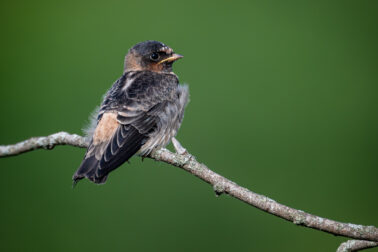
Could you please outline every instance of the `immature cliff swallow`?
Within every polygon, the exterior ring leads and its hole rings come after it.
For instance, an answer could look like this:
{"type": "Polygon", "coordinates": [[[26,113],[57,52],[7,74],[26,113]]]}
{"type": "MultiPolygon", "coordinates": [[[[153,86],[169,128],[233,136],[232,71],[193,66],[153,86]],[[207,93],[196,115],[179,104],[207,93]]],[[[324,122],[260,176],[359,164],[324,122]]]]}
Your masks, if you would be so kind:
{"type": "Polygon", "coordinates": [[[172,72],[172,64],[177,60],[183,57],[159,41],[146,41],[137,44],[129,50],[125,58],[124,71],[122,76],[117,80],[106,94],[99,110],[94,129],[89,136],[91,140],[83,161],[73,177],[74,184],[85,177],[96,183],[105,183],[109,173],[124,163],[134,155],[147,156],[155,149],[166,146],[176,134],[181,124],[189,95],[187,86],[179,85],[178,77],[172,72]]]}

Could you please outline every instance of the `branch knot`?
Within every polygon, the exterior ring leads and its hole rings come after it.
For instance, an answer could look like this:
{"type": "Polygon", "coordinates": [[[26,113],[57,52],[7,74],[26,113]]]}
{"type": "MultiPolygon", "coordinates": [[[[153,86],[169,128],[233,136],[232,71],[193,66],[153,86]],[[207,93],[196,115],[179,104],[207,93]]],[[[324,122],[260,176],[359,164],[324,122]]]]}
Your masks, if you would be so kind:
{"type": "Polygon", "coordinates": [[[216,195],[216,197],[220,196],[221,195],[225,192],[226,187],[225,187],[224,183],[220,182],[217,182],[219,183],[215,183],[213,186],[213,189],[216,195]]]}
{"type": "Polygon", "coordinates": [[[296,225],[304,225],[306,220],[306,217],[305,212],[301,211],[303,210],[298,210],[298,212],[293,215],[293,223],[296,225]]]}

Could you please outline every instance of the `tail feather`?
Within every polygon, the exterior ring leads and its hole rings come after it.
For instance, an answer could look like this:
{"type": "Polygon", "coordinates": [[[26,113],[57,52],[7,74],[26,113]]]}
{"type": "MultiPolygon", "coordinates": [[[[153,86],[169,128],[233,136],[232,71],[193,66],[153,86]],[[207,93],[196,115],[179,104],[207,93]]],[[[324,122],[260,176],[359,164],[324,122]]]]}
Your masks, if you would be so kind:
{"type": "Polygon", "coordinates": [[[86,155],[79,168],[74,175],[73,178],[74,186],[80,179],[86,178],[97,184],[102,184],[106,182],[109,173],[121,165],[138,152],[139,149],[145,144],[148,139],[148,136],[139,132],[135,127],[122,125],[117,129],[112,138],[105,142],[95,145],[90,144],[86,155]]]}
{"type": "Polygon", "coordinates": [[[76,185],[81,179],[86,178],[97,184],[102,184],[106,182],[107,176],[108,175],[101,177],[96,177],[96,172],[99,166],[100,161],[96,159],[94,155],[85,158],[76,172],[73,177],[73,185],[76,185]]]}

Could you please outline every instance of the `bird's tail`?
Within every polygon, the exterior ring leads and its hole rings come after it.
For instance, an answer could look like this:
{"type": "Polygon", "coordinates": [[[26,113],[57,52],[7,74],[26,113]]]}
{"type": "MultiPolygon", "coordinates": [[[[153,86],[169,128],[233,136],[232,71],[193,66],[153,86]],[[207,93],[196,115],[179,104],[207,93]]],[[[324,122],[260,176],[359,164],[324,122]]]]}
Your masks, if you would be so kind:
{"type": "Polygon", "coordinates": [[[81,179],[86,178],[97,184],[102,184],[106,182],[108,176],[106,175],[101,177],[97,177],[96,174],[100,161],[95,158],[95,155],[91,155],[93,156],[87,157],[85,158],[78,169],[75,173],[73,177],[73,186],[75,186],[81,179]]]}

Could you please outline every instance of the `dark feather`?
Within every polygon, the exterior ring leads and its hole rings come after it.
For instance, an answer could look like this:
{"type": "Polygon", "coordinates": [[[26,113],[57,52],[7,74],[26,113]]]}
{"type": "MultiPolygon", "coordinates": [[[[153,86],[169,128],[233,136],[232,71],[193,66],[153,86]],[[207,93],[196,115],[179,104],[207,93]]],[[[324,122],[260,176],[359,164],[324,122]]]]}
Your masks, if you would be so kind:
{"type": "Polygon", "coordinates": [[[94,176],[93,176],[98,166],[99,162],[100,161],[95,158],[95,155],[92,155],[88,157],[86,155],[80,166],[76,172],[73,177],[73,182],[75,186],[81,179],[82,179],[86,177],[87,178],[93,181],[94,176]]]}
{"type": "MultiPolygon", "coordinates": [[[[134,155],[146,141],[148,137],[146,135],[139,133],[137,129],[123,125],[120,125],[116,132],[105,148],[100,160],[97,159],[95,155],[86,156],[79,168],[73,177],[74,183],[75,185],[80,179],[87,178],[95,183],[105,183],[109,173],[121,165],[134,155]]],[[[93,154],[96,152],[96,149],[101,147],[91,146],[89,148],[94,148],[93,154]]]]}
{"type": "Polygon", "coordinates": [[[145,135],[138,132],[134,127],[130,127],[126,132],[125,126],[121,125],[118,129],[116,133],[113,137],[111,141],[108,145],[99,163],[99,167],[96,171],[95,178],[101,180],[102,178],[125,162],[135,154],[140,148],[144,144],[148,137],[145,135]],[[125,136],[122,136],[122,130],[125,136]]]}
{"type": "Polygon", "coordinates": [[[117,120],[119,124],[117,129],[109,140],[104,140],[96,145],[91,143],[89,147],[86,155],[79,168],[73,178],[75,184],[81,179],[86,178],[96,183],[105,183],[109,173],[124,163],[139,151],[142,156],[146,155],[152,151],[155,147],[166,145],[181,124],[183,109],[187,100],[187,96],[179,105],[180,99],[178,91],[178,80],[176,76],[172,74],[162,74],[146,71],[140,72],[126,73],[116,82],[106,95],[99,112],[98,119],[99,121],[107,111],[118,111],[117,120]],[[131,78],[133,82],[127,82],[131,78]]]}

